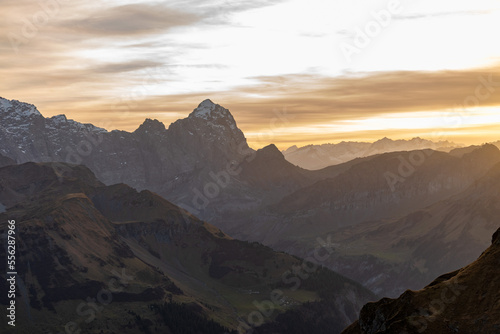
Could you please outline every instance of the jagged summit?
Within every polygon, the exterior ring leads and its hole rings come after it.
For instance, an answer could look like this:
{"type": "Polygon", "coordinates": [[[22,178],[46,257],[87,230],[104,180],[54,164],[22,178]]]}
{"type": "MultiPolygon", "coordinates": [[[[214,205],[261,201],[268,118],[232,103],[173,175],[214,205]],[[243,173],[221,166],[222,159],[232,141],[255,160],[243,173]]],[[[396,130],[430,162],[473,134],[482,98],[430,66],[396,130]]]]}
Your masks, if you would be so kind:
{"type": "Polygon", "coordinates": [[[64,123],[68,121],[66,115],[62,114],[58,115],[57,115],[50,118],[53,121],[57,123],[64,123]]]}
{"type": "Polygon", "coordinates": [[[161,122],[156,119],[153,119],[147,118],[139,127],[134,133],[138,133],[161,132],[166,130],[165,124],[161,122]]]}
{"type": "Polygon", "coordinates": [[[210,99],[206,99],[200,103],[199,106],[199,107],[210,106],[214,106],[217,104],[214,104],[210,99]]]}
{"type": "Polygon", "coordinates": [[[229,111],[221,106],[212,102],[209,98],[200,103],[198,107],[189,115],[190,119],[192,117],[201,118],[206,120],[223,118],[232,117],[229,111]]]}
{"type": "Polygon", "coordinates": [[[34,105],[18,101],[19,100],[10,100],[0,97],[0,113],[5,113],[9,112],[11,117],[19,116],[22,117],[28,117],[34,115],[38,116],[42,116],[41,114],[34,105]]]}
{"type": "Polygon", "coordinates": [[[258,153],[269,158],[271,157],[275,158],[284,159],[284,155],[283,154],[274,144],[271,144],[259,150],[258,153]]]}

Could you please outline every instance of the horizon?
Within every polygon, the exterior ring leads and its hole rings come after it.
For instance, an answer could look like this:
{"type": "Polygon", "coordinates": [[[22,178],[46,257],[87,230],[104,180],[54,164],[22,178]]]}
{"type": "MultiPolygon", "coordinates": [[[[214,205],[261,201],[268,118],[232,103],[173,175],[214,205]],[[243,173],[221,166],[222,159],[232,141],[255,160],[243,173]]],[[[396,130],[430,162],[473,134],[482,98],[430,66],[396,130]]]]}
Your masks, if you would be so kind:
{"type": "Polygon", "coordinates": [[[47,117],[63,114],[80,122],[97,124],[113,120],[108,129],[132,131],[147,117],[169,124],[185,115],[207,96],[231,111],[252,147],[263,147],[274,142],[279,148],[346,141],[373,141],[386,136],[398,139],[420,137],[435,141],[447,140],[467,145],[497,141],[500,118],[500,47],[489,40],[487,32],[500,28],[500,4],[490,0],[480,0],[475,2],[444,0],[438,6],[428,0],[415,3],[407,0],[340,2],[317,0],[307,4],[298,0],[264,0],[249,4],[237,4],[222,0],[203,1],[193,0],[187,4],[171,1],[155,4],[145,1],[77,1],[69,4],[54,0],[43,3],[8,0],[2,4],[0,60],[10,65],[0,68],[0,92],[8,98],[35,104],[47,117]]]}
{"type": "MultiPolygon", "coordinates": [[[[442,139],[434,140],[420,136],[410,137],[401,137],[397,138],[385,136],[371,140],[344,140],[333,142],[312,143],[303,145],[294,144],[287,146],[280,146],[273,142],[271,142],[263,146],[253,146],[251,142],[247,140],[251,148],[255,150],[261,149],[270,145],[275,145],[279,150],[283,152],[294,147],[300,149],[311,146],[336,145],[343,143],[368,143],[372,144],[385,139],[393,141],[410,141],[418,139],[430,141],[434,143],[447,142],[456,146],[454,147],[463,147],[475,145],[481,146],[487,144],[493,144],[496,142],[500,142],[500,139],[486,142],[470,143],[466,144],[458,142],[451,141],[447,139],[442,139]]],[[[161,122],[167,129],[176,120],[169,124],[167,124],[155,118],[147,118],[131,130],[115,129],[111,129],[91,123],[93,125],[104,129],[109,132],[114,131],[125,131],[130,133],[136,130],[147,120],[155,120],[161,122]]],[[[85,122],[81,122],[76,119],[68,118],[66,114],[59,114],[51,116],[45,116],[43,112],[38,109],[36,105],[34,105],[43,117],[48,118],[63,115],[69,120],[85,124],[85,122]]],[[[31,104],[31,103],[14,99],[10,100],[0,96],[0,99],[4,99],[10,101],[17,101],[23,103],[31,104]]],[[[196,108],[184,116],[187,117],[196,109],[196,108]]],[[[205,99],[210,101],[216,105],[221,105],[214,102],[210,99],[205,99]]],[[[104,125],[106,125],[108,121],[104,120],[104,125]]],[[[243,130],[243,134],[247,137],[243,130]]],[[[232,114],[231,110],[228,111],[232,114]]],[[[236,118],[235,121],[238,123],[236,118]]]]}

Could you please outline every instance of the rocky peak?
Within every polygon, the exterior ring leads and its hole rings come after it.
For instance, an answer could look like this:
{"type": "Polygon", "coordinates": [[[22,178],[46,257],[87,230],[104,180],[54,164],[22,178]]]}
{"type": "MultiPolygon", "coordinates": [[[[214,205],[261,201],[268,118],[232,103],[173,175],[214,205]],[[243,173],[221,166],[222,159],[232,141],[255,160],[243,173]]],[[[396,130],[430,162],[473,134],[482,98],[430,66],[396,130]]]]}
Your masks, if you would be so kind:
{"type": "Polygon", "coordinates": [[[232,117],[229,111],[221,106],[213,103],[210,99],[205,99],[207,100],[202,101],[199,105],[189,116],[191,119],[192,117],[201,118],[207,120],[212,120],[214,119],[232,117]]]}
{"type": "Polygon", "coordinates": [[[50,118],[55,124],[66,123],[68,121],[66,116],[63,114],[59,114],[61,115],[57,115],[50,118]]]}
{"type": "Polygon", "coordinates": [[[219,105],[214,103],[211,100],[207,99],[202,102],[199,105],[187,118],[179,120],[171,124],[168,130],[176,137],[182,136],[197,137],[202,137],[204,141],[213,142],[217,142],[224,147],[223,142],[229,141],[233,141],[239,144],[246,141],[242,132],[237,126],[235,121],[229,110],[219,105]]]}
{"type": "Polygon", "coordinates": [[[273,158],[284,159],[284,155],[283,154],[274,144],[271,144],[257,151],[258,155],[266,158],[267,159],[273,158]]]}
{"type": "Polygon", "coordinates": [[[151,119],[147,118],[139,127],[135,132],[136,133],[160,133],[164,131],[166,131],[165,125],[161,122],[155,119],[151,119]]]}
{"type": "Polygon", "coordinates": [[[11,118],[21,118],[35,116],[42,116],[35,106],[31,104],[25,103],[15,100],[8,100],[0,97],[0,114],[4,114],[11,118]]]}
{"type": "Polygon", "coordinates": [[[199,105],[186,119],[198,123],[202,122],[208,125],[214,130],[215,128],[219,128],[219,130],[229,130],[233,132],[238,129],[235,121],[232,115],[229,110],[225,108],[220,105],[214,103],[209,99],[207,99],[202,102],[199,105]]]}

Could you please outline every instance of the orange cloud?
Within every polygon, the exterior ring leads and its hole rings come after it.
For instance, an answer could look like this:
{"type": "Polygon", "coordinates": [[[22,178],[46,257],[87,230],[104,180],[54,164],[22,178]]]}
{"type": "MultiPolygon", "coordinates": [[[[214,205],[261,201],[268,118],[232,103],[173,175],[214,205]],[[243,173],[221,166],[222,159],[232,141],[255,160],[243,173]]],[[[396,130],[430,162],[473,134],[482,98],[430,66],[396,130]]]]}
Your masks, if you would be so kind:
{"type": "Polygon", "coordinates": [[[240,87],[231,91],[206,94],[200,93],[133,98],[111,99],[90,105],[69,100],[46,105],[52,114],[67,111],[71,117],[89,122],[104,118],[111,120],[114,128],[133,130],[147,117],[156,118],[168,124],[178,118],[186,116],[202,99],[209,98],[231,110],[240,126],[254,146],[259,147],[272,142],[282,147],[294,144],[333,142],[344,140],[373,140],[385,136],[407,138],[417,136],[430,137],[439,131],[451,139],[468,142],[496,140],[494,129],[499,129],[498,124],[473,125],[459,122],[465,116],[475,118],[474,107],[500,107],[500,66],[460,71],[414,72],[409,71],[372,73],[332,78],[303,75],[258,78],[260,85],[240,87]],[[347,121],[355,121],[363,125],[363,120],[380,118],[383,124],[383,117],[407,117],[423,110],[430,116],[447,118],[439,128],[430,124],[428,128],[414,130],[402,123],[401,129],[372,129],[349,131],[349,127],[343,127],[340,131],[328,133],[316,131],[318,125],[329,124],[334,129],[336,124],[343,124],[347,121]],[[67,105],[81,106],[68,112],[67,105]]]}

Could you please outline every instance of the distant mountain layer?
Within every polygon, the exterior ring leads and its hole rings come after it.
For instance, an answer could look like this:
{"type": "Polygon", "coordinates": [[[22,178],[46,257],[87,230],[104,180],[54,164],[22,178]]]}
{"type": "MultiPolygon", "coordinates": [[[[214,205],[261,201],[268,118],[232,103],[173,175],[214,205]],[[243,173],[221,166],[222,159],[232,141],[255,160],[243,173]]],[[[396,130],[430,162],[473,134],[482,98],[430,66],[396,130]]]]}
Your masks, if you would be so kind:
{"type": "MultiPolygon", "coordinates": [[[[263,245],[235,240],[217,228],[200,220],[150,191],[137,191],[124,184],[104,186],[87,167],[55,163],[27,163],[0,168],[0,201],[5,209],[0,214],[0,233],[6,236],[9,220],[16,220],[17,324],[14,329],[2,322],[0,332],[19,333],[60,333],[67,326],[83,333],[158,333],[202,332],[208,333],[244,332],[270,321],[278,314],[298,308],[305,303],[327,303],[330,307],[320,315],[335,325],[330,332],[338,333],[357,317],[357,313],[363,304],[374,299],[374,295],[357,283],[319,266],[311,266],[299,258],[271,250],[263,245]]],[[[319,245],[321,258],[329,256],[328,245],[319,245]]],[[[0,285],[1,291],[9,291],[4,273],[0,285]]],[[[9,302],[7,293],[0,295],[0,304],[6,306],[9,302]]],[[[6,262],[6,248],[0,247],[0,261],[6,262]]],[[[2,307],[4,318],[7,307],[2,307]]]]}
{"type": "Polygon", "coordinates": [[[342,165],[333,166],[340,172],[337,176],[323,180],[302,188],[285,197],[281,201],[245,218],[222,221],[219,225],[230,234],[241,239],[256,240],[277,249],[305,257],[314,249],[314,242],[318,236],[330,236],[337,252],[326,262],[329,267],[364,284],[377,293],[394,296],[409,287],[416,288],[422,287],[428,279],[444,271],[458,268],[474,258],[479,250],[486,246],[485,235],[491,234],[496,222],[494,209],[498,200],[497,186],[499,180],[493,170],[500,161],[500,151],[494,145],[484,145],[458,157],[444,152],[429,151],[394,152],[361,159],[348,163],[347,169],[342,165]],[[463,247],[462,238],[467,238],[467,247],[463,247]],[[422,158],[414,166],[410,161],[417,162],[416,157],[422,158]]]}
{"type": "Polygon", "coordinates": [[[496,164],[484,176],[480,178],[464,191],[427,207],[396,218],[369,221],[356,225],[327,233],[337,247],[336,256],[330,257],[329,267],[350,277],[354,277],[374,291],[387,293],[392,291],[391,296],[405,288],[418,289],[442,272],[455,270],[474,260],[482,252],[489,242],[491,234],[497,229],[500,212],[500,164],[496,164]]]}
{"type": "Polygon", "coordinates": [[[448,152],[453,149],[460,146],[456,144],[448,141],[441,141],[435,142],[419,138],[414,138],[410,140],[392,140],[388,138],[384,138],[373,143],[365,142],[343,142],[336,144],[310,145],[299,148],[295,145],[282,152],[286,159],[296,165],[309,170],[318,170],[329,166],[343,163],[357,158],[390,152],[429,149],[448,152]]]}
{"type": "Polygon", "coordinates": [[[418,291],[407,291],[396,299],[385,298],[375,303],[370,303],[363,307],[358,320],[342,333],[345,334],[402,333],[476,333],[493,334],[500,333],[500,228],[492,237],[492,245],[473,263],[463,268],[439,277],[423,289],[418,291]]]}

